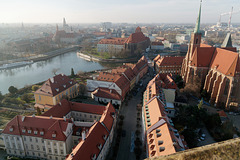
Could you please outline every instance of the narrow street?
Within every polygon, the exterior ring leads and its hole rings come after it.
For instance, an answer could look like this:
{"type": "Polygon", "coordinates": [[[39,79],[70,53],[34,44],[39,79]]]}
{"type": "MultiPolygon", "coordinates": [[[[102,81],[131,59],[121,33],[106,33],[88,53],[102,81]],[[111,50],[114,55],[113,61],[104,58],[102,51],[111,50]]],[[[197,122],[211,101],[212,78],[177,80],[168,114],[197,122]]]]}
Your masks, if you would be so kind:
{"type": "Polygon", "coordinates": [[[126,107],[125,102],[121,109],[120,114],[124,116],[123,127],[122,129],[126,131],[126,136],[122,137],[121,140],[119,147],[118,154],[116,159],[119,160],[135,160],[134,146],[133,146],[135,138],[135,134],[137,121],[137,104],[142,104],[141,97],[142,97],[142,93],[145,89],[145,88],[148,83],[152,78],[151,73],[150,76],[145,75],[147,76],[146,77],[143,81],[143,86],[138,88],[140,88],[140,89],[136,96],[132,96],[132,97],[129,101],[128,99],[128,104],[126,107]]]}

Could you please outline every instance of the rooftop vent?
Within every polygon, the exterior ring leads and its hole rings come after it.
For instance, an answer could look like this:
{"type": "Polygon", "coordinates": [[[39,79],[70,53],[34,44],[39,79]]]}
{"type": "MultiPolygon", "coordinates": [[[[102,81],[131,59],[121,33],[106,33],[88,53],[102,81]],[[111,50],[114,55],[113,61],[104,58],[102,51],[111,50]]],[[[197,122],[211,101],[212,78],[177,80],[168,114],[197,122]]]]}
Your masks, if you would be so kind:
{"type": "Polygon", "coordinates": [[[160,139],[158,142],[158,145],[162,145],[163,143],[162,139],[161,141],[160,139]]]}
{"type": "Polygon", "coordinates": [[[159,150],[161,152],[165,150],[165,147],[160,147],[159,150]]]}
{"type": "Polygon", "coordinates": [[[161,133],[157,133],[157,137],[160,137],[162,134],[161,133]]]}

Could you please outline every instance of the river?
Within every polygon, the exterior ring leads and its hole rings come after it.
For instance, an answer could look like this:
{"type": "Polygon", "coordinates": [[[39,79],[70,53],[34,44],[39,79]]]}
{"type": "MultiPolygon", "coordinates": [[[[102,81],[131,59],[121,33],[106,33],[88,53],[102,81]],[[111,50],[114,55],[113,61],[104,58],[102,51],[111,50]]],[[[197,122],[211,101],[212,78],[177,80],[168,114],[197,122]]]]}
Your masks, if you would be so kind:
{"type": "Polygon", "coordinates": [[[53,71],[53,70],[57,70],[56,74],[63,73],[69,76],[71,72],[71,68],[73,68],[75,73],[79,71],[91,71],[95,70],[104,69],[105,67],[101,64],[97,62],[90,62],[83,59],[77,56],[76,52],[69,52],[49,59],[47,60],[33,63],[33,64],[22,67],[11,69],[4,70],[0,71],[0,90],[3,94],[8,93],[8,89],[10,86],[14,86],[18,88],[22,88],[27,85],[30,85],[44,81],[54,76],[53,71]]]}

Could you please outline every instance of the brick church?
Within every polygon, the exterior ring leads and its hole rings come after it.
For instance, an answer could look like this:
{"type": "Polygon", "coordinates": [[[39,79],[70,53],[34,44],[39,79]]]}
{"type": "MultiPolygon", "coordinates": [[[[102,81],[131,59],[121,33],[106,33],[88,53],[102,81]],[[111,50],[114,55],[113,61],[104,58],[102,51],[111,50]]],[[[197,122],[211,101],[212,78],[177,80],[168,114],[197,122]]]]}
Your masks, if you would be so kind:
{"type": "Polygon", "coordinates": [[[201,4],[198,17],[194,31],[191,35],[191,40],[189,44],[188,51],[182,65],[181,73],[183,80],[187,83],[195,83],[196,78],[202,86],[211,96],[210,101],[218,107],[223,106],[225,107],[234,106],[238,107],[240,100],[239,93],[240,95],[240,77],[239,79],[240,72],[240,68],[239,55],[236,51],[236,48],[232,46],[231,35],[228,33],[220,49],[219,48],[204,44],[201,44],[200,22],[201,14],[201,4]]]}

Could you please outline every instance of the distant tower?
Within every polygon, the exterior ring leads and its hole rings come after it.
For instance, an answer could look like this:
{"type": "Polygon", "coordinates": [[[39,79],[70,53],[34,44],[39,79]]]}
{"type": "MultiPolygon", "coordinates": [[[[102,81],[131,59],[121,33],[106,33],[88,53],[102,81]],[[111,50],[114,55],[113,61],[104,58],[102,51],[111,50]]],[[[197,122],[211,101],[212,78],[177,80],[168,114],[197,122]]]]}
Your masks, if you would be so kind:
{"type": "Polygon", "coordinates": [[[24,29],[24,25],[22,21],[22,25],[21,28],[24,29]]]}
{"type": "Polygon", "coordinates": [[[66,27],[67,23],[66,25],[66,21],[64,17],[63,20],[63,28],[66,27]]]}

